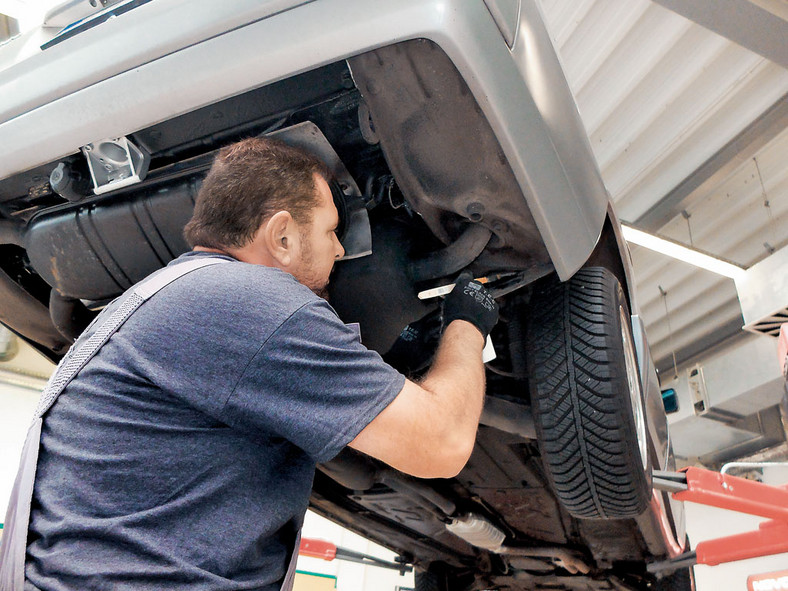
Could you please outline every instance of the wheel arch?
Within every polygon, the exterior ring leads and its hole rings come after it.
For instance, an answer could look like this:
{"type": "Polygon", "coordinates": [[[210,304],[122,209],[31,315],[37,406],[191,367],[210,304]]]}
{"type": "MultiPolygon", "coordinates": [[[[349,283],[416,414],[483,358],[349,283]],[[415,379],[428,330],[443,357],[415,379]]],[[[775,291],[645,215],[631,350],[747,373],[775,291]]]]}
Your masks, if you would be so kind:
{"type": "Polygon", "coordinates": [[[611,203],[608,205],[607,214],[597,243],[583,267],[604,267],[611,271],[619,281],[626,297],[631,314],[639,314],[639,309],[636,304],[634,272],[628,244],[623,236],[621,225],[611,203]]]}

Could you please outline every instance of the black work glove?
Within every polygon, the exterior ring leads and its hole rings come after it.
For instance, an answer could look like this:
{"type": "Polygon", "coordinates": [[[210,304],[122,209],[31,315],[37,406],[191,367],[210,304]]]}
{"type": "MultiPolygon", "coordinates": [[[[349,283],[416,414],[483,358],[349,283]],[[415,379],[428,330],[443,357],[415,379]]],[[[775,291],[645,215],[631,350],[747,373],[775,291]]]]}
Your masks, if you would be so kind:
{"type": "Polygon", "coordinates": [[[408,325],[402,332],[389,351],[383,355],[384,361],[408,377],[410,377],[431,365],[436,351],[441,331],[441,319],[437,310],[423,318],[408,325]]]}
{"type": "Polygon", "coordinates": [[[480,282],[474,280],[471,272],[465,271],[458,278],[453,289],[446,297],[443,303],[443,321],[442,325],[444,330],[453,320],[465,320],[477,327],[482,334],[486,338],[498,320],[498,305],[490,294],[480,282]]]}

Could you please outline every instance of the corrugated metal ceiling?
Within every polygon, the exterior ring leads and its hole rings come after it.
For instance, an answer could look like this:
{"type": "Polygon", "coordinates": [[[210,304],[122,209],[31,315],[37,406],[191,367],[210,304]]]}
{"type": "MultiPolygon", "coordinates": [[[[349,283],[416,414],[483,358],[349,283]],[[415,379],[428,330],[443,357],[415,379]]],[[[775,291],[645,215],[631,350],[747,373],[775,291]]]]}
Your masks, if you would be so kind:
{"type": "MultiPolygon", "coordinates": [[[[604,180],[623,221],[743,265],[752,265],[788,243],[788,141],[787,120],[788,72],[783,67],[648,0],[541,0],[540,4],[583,119],[604,180]],[[762,121],[758,136],[762,145],[740,139],[762,121]],[[703,164],[717,171],[702,178],[703,164]],[[735,138],[742,146],[742,151],[731,157],[738,148],[735,138]],[[720,156],[727,144],[729,154],[720,156]]],[[[633,245],[632,250],[639,300],[657,366],[671,375],[674,351],[680,364],[710,345],[736,333],[743,323],[733,281],[633,245]]]]}

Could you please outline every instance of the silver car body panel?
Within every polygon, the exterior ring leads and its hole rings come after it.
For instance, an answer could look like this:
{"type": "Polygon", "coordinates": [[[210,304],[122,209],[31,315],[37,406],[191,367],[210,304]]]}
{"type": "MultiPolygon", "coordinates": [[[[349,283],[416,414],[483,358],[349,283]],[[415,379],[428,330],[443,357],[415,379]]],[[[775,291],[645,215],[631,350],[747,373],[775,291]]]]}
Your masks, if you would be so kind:
{"type": "Polygon", "coordinates": [[[56,160],[97,139],[125,135],[223,99],[368,50],[408,39],[427,38],[438,44],[457,66],[491,125],[512,168],[559,276],[566,280],[587,260],[599,237],[608,206],[608,198],[575,105],[537,7],[533,0],[523,0],[513,47],[509,48],[485,3],[460,0],[323,0],[305,3],[297,0],[241,0],[218,4],[209,0],[176,0],[165,2],[153,1],[0,70],[0,140],[0,178],[56,160]]]}
{"type": "MultiPolygon", "coordinates": [[[[664,413],[660,387],[650,352],[643,321],[640,315],[632,314],[632,324],[633,338],[640,368],[640,375],[648,421],[646,426],[650,432],[650,441],[659,447],[653,450],[655,460],[654,465],[656,470],[675,470],[668,423],[664,413]]],[[[668,510],[674,515],[672,532],[668,526],[662,527],[662,532],[667,539],[670,554],[679,553],[673,549],[683,549],[686,530],[683,507],[681,502],[674,500],[670,494],[654,492],[654,497],[650,511],[655,513],[658,519],[668,510]]]]}

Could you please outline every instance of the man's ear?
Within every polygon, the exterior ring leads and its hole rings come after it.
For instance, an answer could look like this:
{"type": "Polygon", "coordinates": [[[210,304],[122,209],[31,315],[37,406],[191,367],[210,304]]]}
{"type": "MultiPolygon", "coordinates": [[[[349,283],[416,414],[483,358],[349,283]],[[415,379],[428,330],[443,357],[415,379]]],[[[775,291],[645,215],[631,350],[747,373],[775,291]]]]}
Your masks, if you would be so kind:
{"type": "Polygon", "coordinates": [[[261,236],[264,246],[279,267],[288,268],[293,262],[299,239],[298,229],[291,214],[286,211],[279,211],[271,217],[263,227],[261,236]]]}

